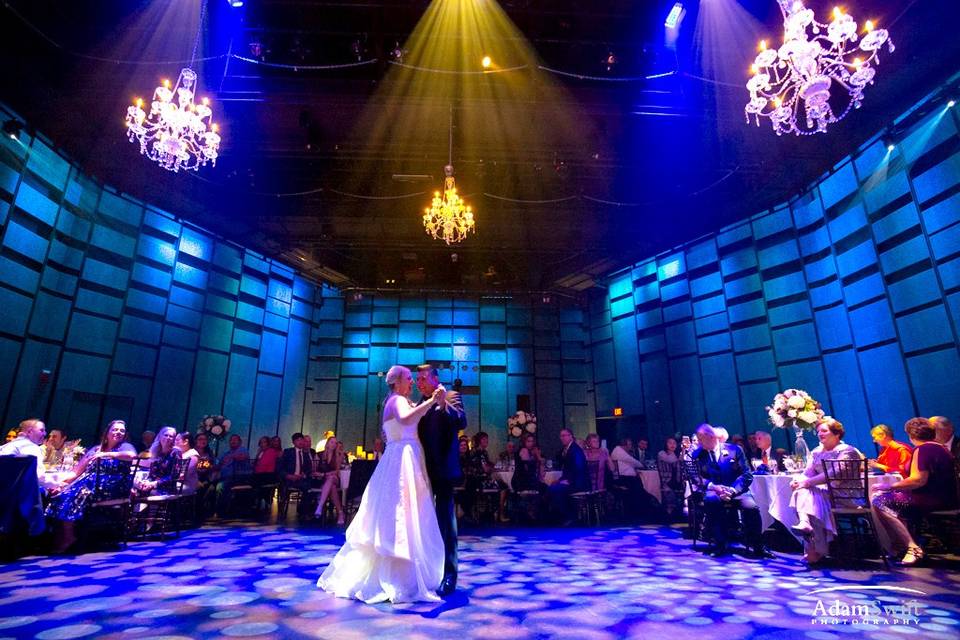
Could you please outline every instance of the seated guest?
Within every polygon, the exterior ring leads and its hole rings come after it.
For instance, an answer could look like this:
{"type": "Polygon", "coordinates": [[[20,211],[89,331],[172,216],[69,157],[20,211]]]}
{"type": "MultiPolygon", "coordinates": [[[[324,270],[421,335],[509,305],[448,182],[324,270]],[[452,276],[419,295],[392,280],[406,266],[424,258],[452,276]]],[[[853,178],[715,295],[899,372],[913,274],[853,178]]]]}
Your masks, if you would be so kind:
{"type": "Polygon", "coordinates": [[[498,463],[503,468],[510,466],[514,463],[514,459],[517,452],[516,445],[513,441],[508,441],[505,446],[505,449],[498,456],[498,463]]]}
{"type": "Polygon", "coordinates": [[[271,438],[267,436],[262,436],[258,442],[258,450],[255,457],[253,469],[253,473],[257,475],[264,475],[273,476],[276,474],[280,457],[282,452],[272,447],[271,442],[271,438]]]}
{"type": "Polygon", "coordinates": [[[635,478],[637,470],[643,469],[644,465],[643,461],[636,458],[631,454],[633,447],[632,439],[628,437],[623,437],[620,442],[613,450],[610,455],[611,460],[614,464],[615,470],[615,474],[621,478],[635,478]]]}
{"type": "Polygon", "coordinates": [[[300,432],[292,434],[293,447],[284,450],[280,463],[280,472],[281,482],[285,493],[293,489],[301,490],[301,499],[298,503],[297,514],[303,517],[309,516],[307,500],[303,499],[310,487],[310,475],[312,471],[312,458],[308,445],[308,440],[300,432]]]}
{"type": "Polygon", "coordinates": [[[145,430],[142,434],[142,440],[143,448],[140,454],[140,458],[149,458],[156,435],[152,430],[145,430]]]}
{"type": "Polygon", "coordinates": [[[911,447],[907,445],[894,440],[893,431],[887,424],[879,424],[871,429],[871,436],[873,440],[881,449],[876,459],[871,459],[868,463],[870,468],[877,469],[885,473],[898,473],[905,478],[908,474],[912,451],[911,447]]]}
{"type": "Polygon", "coordinates": [[[335,436],[331,435],[326,438],[325,447],[316,459],[316,468],[312,475],[313,480],[322,486],[314,516],[321,517],[328,497],[332,499],[337,515],[336,525],[343,525],[345,521],[345,516],[341,500],[341,493],[339,473],[344,457],[339,447],[339,442],[335,436]]]}
{"type": "Polygon", "coordinates": [[[614,484],[626,491],[626,498],[624,502],[624,509],[630,517],[638,517],[642,515],[653,499],[644,489],[641,481],[637,474],[641,470],[645,468],[644,462],[632,456],[630,451],[634,451],[632,439],[625,436],[610,454],[610,459],[614,466],[614,484]]]}
{"type": "Polygon", "coordinates": [[[636,447],[636,454],[635,458],[645,465],[651,456],[648,454],[649,444],[647,439],[642,437],[638,439],[636,447]]]}
{"type": "Polygon", "coordinates": [[[221,517],[225,517],[232,484],[239,476],[250,473],[249,455],[247,451],[242,445],[242,438],[235,434],[229,437],[229,449],[219,460],[218,465],[220,474],[216,489],[216,511],[221,517]]]}
{"type": "Polygon", "coordinates": [[[201,432],[195,436],[194,445],[197,461],[195,466],[198,482],[197,491],[200,516],[204,517],[209,511],[217,474],[215,457],[209,447],[209,440],[207,434],[201,432]]]}
{"type": "Polygon", "coordinates": [[[270,446],[278,452],[278,459],[282,454],[283,450],[281,437],[277,436],[270,437],[270,446]]]}
{"type": "Polygon", "coordinates": [[[720,444],[715,431],[708,423],[698,426],[696,434],[700,446],[690,455],[696,464],[704,484],[703,506],[708,529],[712,532],[712,545],[708,552],[720,556],[728,554],[729,522],[725,515],[725,504],[734,503],[742,514],[744,540],[756,557],[769,556],[763,545],[761,534],[761,521],[757,506],[748,490],[753,479],[743,450],[734,445],[720,444]]]}
{"type": "Polygon", "coordinates": [[[606,448],[601,447],[601,443],[599,435],[595,433],[589,433],[585,439],[585,443],[584,454],[588,462],[596,463],[598,471],[596,477],[590,477],[592,491],[604,491],[606,487],[606,475],[608,471],[612,474],[614,470],[614,464],[606,448]]]}
{"type": "Polygon", "coordinates": [[[941,416],[935,416],[928,419],[930,423],[934,428],[936,433],[936,441],[945,447],[951,455],[953,459],[956,475],[960,478],[960,439],[954,438],[954,427],[948,418],[941,416]]]}
{"type": "Polygon", "coordinates": [[[873,502],[880,526],[887,532],[891,554],[904,553],[901,563],[908,565],[917,564],[923,557],[923,550],[914,539],[907,525],[908,521],[929,512],[956,508],[958,503],[957,488],[952,458],[944,447],[935,441],[936,430],[928,421],[922,418],[913,418],[906,423],[905,430],[911,442],[915,447],[909,467],[909,475],[896,482],[875,485],[873,502]]]}
{"type": "MultiPolygon", "coordinates": [[[[461,466],[465,481],[465,490],[463,498],[463,507],[467,514],[472,514],[479,495],[484,489],[497,490],[499,494],[500,487],[492,477],[493,467],[490,461],[487,449],[489,442],[489,435],[481,431],[474,435],[472,448],[467,455],[461,466]]],[[[505,499],[506,492],[500,503],[501,507],[505,499]]],[[[503,513],[502,508],[499,513],[503,513]]]]}
{"type": "Polygon", "coordinates": [[[717,426],[713,428],[716,435],[718,447],[717,448],[718,452],[720,449],[720,445],[726,444],[729,438],[729,433],[723,426],[717,426]]]}
{"type": "Polygon", "coordinates": [[[556,520],[561,522],[561,526],[569,526],[575,522],[574,504],[570,496],[575,493],[591,491],[591,483],[589,477],[586,458],[582,448],[575,441],[572,431],[568,427],[560,430],[560,439],[562,448],[558,456],[556,466],[561,472],[561,478],[548,488],[548,500],[551,513],[556,520]]]}
{"type": "Polygon", "coordinates": [[[124,483],[124,479],[130,472],[130,464],[138,455],[132,444],[126,442],[126,423],[120,419],[109,422],[99,444],[89,449],[75,468],[76,477],[53,495],[45,513],[55,520],[54,552],[63,552],[77,541],[73,524],[82,518],[90,499],[104,500],[127,497],[129,485],[124,483]],[[102,473],[100,480],[100,495],[94,495],[97,488],[96,463],[98,459],[102,473]]]}
{"type": "Polygon", "coordinates": [[[46,428],[44,423],[38,419],[31,418],[23,421],[19,425],[16,437],[0,447],[0,456],[34,456],[37,460],[37,475],[42,487],[45,474],[44,455],[40,445],[43,443],[46,433],[46,428]]]}
{"type": "MultiPolygon", "coordinates": [[[[327,439],[334,436],[334,431],[330,430],[326,430],[318,442],[316,452],[320,452],[325,451],[326,443],[327,439]]],[[[309,448],[312,450],[312,442],[309,448]]],[[[312,437],[308,435],[306,437],[312,437]]]]}
{"type": "Polygon", "coordinates": [[[755,461],[757,460],[771,472],[774,468],[781,473],[786,472],[786,467],[783,462],[784,454],[783,450],[779,449],[775,450],[772,449],[772,438],[769,432],[758,430],[753,434],[755,443],[755,454],[751,459],[755,461]]]}
{"type": "Polygon", "coordinates": [[[373,460],[378,461],[381,459],[384,453],[385,447],[383,439],[379,437],[375,438],[372,446],[373,448],[373,460]]]}
{"type": "Polygon", "coordinates": [[[181,469],[182,451],[175,447],[177,434],[175,428],[168,426],[163,426],[151,446],[149,458],[150,462],[149,471],[146,478],[137,482],[136,488],[143,495],[168,495],[176,493],[176,485],[179,480],[181,469]]]}
{"type": "Polygon", "coordinates": [[[193,445],[194,437],[188,432],[183,432],[176,435],[174,447],[181,452],[181,456],[183,463],[186,467],[182,469],[183,485],[182,493],[185,495],[195,495],[199,486],[199,478],[197,470],[198,458],[198,454],[193,445]]]}
{"type": "Polygon", "coordinates": [[[514,463],[515,470],[512,480],[512,487],[515,492],[528,491],[539,491],[542,495],[546,490],[546,486],[543,481],[544,471],[544,461],[534,435],[527,433],[521,437],[521,449],[515,454],[514,463]]]}
{"type": "Polygon", "coordinates": [[[756,437],[756,432],[747,435],[746,445],[745,445],[744,449],[748,459],[753,459],[758,458],[758,447],[756,437]]]}
{"type": "Polygon", "coordinates": [[[729,442],[739,447],[744,450],[746,455],[746,443],[744,437],[740,434],[735,434],[730,437],[729,442]]]}
{"type": "Polygon", "coordinates": [[[67,449],[65,445],[67,441],[65,433],[60,429],[51,429],[48,433],[45,441],[41,448],[43,449],[43,463],[47,469],[54,469],[60,467],[64,464],[64,455],[67,449]]]}
{"type": "Polygon", "coordinates": [[[835,522],[832,515],[823,462],[825,460],[857,460],[864,456],[854,447],[841,441],[845,432],[843,424],[829,416],[824,416],[815,428],[820,444],[811,453],[806,467],[801,478],[792,481],[791,486],[794,490],[790,504],[798,511],[799,522],[791,528],[804,537],[805,560],[811,564],[819,562],[828,552],[829,544],[836,532],[835,522]]]}
{"type": "Polygon", "coordinates": [[[662,503],[668,515],[672,515],[677,510],[682,510],[684,495],[684,486],[681,480],[682,476],[679,459],[677,454],[678,444],[675,437],[670,436],[665,439],[664,449],[658,452],[657,459],[658,465],[663,465],[670,471],[665,476],[661,471],[661,485],[662,503]]]}

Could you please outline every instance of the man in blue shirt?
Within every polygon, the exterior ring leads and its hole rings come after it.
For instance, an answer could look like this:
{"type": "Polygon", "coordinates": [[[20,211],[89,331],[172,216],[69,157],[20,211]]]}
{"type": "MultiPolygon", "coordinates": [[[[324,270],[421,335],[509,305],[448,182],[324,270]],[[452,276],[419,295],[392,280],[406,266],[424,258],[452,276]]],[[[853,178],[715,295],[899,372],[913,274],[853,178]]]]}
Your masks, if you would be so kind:
{"type": "Polygon", "coordinates": [[[230,493],[233,482],[239,476],[252,474],[252,469],[248,452],[242,445],[242,440],[240,436],[234,434],[229,437],[229,450],[220,458],[219,463],[220,478],[216,488],[216,512],[221,517],[226,517],[226,506],[229,501],[230,493]]]}

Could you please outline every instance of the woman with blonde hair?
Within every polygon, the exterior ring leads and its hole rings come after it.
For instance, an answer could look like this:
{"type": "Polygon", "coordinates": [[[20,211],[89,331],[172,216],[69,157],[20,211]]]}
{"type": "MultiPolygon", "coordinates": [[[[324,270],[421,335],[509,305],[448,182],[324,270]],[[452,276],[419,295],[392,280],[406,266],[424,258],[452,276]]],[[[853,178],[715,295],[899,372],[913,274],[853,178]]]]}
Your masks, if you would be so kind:
{"type": "Polygon", "coordinates": [[[440,601],[436,591],[440,585],[444,570],[445,550],[434,506],[432,489],[427,473],[423,448],[418,437],[418,422],[434,405],[445,400],[446,389],[438,387],[431,397],[416,405],[407,398],[414,384],[410,370],[397,364],[389,369],[386,378],[390,391],[383,410],[382,430],[387,442],[386,449],[367,485],[356,515],[346,532],[346,541],[318,581],[319,587],[339,597],[354,598],[371,604],[381,602],[440,601]]]}

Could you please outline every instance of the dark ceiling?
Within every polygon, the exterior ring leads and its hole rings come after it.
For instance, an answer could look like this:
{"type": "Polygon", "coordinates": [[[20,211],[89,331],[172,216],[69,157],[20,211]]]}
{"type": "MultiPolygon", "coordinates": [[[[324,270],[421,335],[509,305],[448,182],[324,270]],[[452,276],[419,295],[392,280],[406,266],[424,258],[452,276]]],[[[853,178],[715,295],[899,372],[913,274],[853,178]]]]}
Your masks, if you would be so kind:
{"type": "MultiPolygon", "coordinates": [[[[443,74],[393,65],[391,54],[399,45],[407,62],[423,43],[407,41],[430,2],[389,0],[346,1],[250,0],[238,11],[223,0],[209,0],[201,45],[201,82],[211,98],[225,138],[216,167],[171,175],[144,159],[125,138],[121,119],[133,95],[148,97],[160,77],[173,76],[192,50],[201,1],[19,0],[0,8],[0,54],[6,69],[1,98],[99,180],[341,286],[484,290],[549,290],[572,293],[590,286],[593,276],[714,229],[790,198],[960,68],[960,41],[941,21],[956,14],[951,0],[860,0],[848,9],[859,19],[872,17],[891,29],[897,52],[883,52],[876,85],[867,89],[864,107],[822,135],[789,139],[743,122],[744,83],[754,50],[742,47],[758,33],[777,38],[783,31],[775,0],[703,0],[702,7],[690,1],[675,51],[663,43],[663,22],[672,0],[522,0],[499,3],[519,32],[501,24],[492,49],[512,58],[502,64],[526,68],[494,74],[443,74]],[[458,186],[477,210],[477,233],[453,248],[425,235],[419,218],[447,163],[448,115],[452,109],[458,186]],[[741,17],[744,8],[763,24],[758,30],[741,17]],[[337,70],[311,67],[376,61],[337,70]]],[[[463,34],[446,32],[432,37],[468,51],[463,34]]],[[[808,1],[822,20],[833,4],[808,1]]],[[[484,5],[494,0],[436,0],[484,5]]],[[[453,68],[470,68],[471,60],[452,60],[453,68]]]]}

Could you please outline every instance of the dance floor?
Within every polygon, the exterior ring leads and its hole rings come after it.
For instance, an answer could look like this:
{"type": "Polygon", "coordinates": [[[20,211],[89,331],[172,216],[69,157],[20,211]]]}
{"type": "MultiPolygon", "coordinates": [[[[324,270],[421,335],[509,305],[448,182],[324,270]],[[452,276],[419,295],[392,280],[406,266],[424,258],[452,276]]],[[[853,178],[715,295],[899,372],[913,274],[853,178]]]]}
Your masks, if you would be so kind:
{"type": "Polygon", "coordinates": [[[443,604],[369,605],[330,597],[314,588],[317,577],[343,540],[343,531],[236,523],[210,525],[166,542],[136,542],[123,551],[63,557],[31,557],[0,567],[0,636],[46,640],[74,638],[123,639],[146,638],[324,638],[347,640],[370,638],[605,639],[807,638],[816,640],[866,635],[871,638],[960,638],[960,573],[955,562],[887,573],[874,567],[856,570],[806,570],[795,555],[762,561],[735,556],[720,560],[694,553],[678,528],[652,526],[596,530],[496,529],[473,531],[461,535],[460,590],[443,604]],[[833,608],[836,602],[858,609],[833,608]]]}

